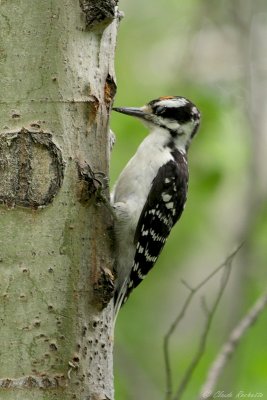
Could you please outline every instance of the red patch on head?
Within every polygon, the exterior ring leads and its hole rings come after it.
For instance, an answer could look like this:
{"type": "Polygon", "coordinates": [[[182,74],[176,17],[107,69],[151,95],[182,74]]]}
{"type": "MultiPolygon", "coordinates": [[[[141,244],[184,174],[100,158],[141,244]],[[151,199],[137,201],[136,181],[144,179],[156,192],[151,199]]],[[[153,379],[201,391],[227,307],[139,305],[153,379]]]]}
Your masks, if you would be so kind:
{"type": "Polygon", "coordinates": [[[175,97],[173,96],[165,96],[158,98],[161,100],[166,100],[164,99],[168,100],[166,99],[172,99],[175,97]]]}

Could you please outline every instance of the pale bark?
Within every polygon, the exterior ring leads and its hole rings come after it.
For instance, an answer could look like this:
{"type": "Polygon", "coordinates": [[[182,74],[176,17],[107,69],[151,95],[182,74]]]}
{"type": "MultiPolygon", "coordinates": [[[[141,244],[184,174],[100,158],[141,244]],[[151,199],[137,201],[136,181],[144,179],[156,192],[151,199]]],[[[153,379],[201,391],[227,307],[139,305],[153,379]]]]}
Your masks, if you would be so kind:
{"type": "Polygon", "coordinates": [[[108,303],[112,295],[112,249],[109,232],[113,221],[104,206],[96,206],[92,193],[97,182],[89,178],[89,165],[93,170],[108,173],[108,117],[115,90],[113,61],[117,26],[115,1],[55,0],[47,1],[25,0],[0,0],[0,191],[0,322],[0,399],[88,399],[92,400],[113,399],[112,330],[112,305],[108,303]]]}

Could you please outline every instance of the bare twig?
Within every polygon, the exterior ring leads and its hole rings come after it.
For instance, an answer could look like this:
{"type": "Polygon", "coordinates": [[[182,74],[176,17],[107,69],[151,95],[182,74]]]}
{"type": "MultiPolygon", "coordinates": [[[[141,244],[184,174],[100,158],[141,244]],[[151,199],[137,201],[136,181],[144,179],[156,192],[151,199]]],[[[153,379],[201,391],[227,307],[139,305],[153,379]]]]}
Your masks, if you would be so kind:
{"type": "Polygon", "coordinates": [[[260,297],[249,311],[233,330],[225,344],[223,346],[212,365],[208,373],[206,381],[202,387],[200,397],[199,395],[199,400],[207,399],[212,397],[215,387],[221,374],[224,369],[227,362],[229,360],[236,349],[240,341],[246,332],[254,323],[259,316],[264,310],[267,305],[267,292],[264,295],[260,297]]]}
{"type": "Polygon", "coordinates": [[[211,324],[216,311],[230,276],[231,268],[232,264],[230,260],[225,266],[224,272],[222,278],[220,287],[210,311],[206,310],[206,321],[204,329],[200,339],[199,345],[195,355],[192,360],[185,372],[177,391],[172,400],[179,400],[184,392],[191,378],[193,373],[197,366],[205,350],[208,334],[210,330],[211,324]]]}
{"type": "MultiPolygon", "coordinates": [[[[194,288],[191,288],[187,283],[183,281],[184,285],[189,289],[190,293],[185,300],[180,312],[174,320],[164,338],[164,356],[166,376],[166,393],[165,400],[178,400],[185,388],[190,378],[202,355],[202,348],[204,351],[207,336],[213,316],[215,312],[225,286],[227,280],[222,281],[220,290],[213,306],[211,310],[203,333],[197,353],[185,374],[174,398],[173,395],[173,389],[172,374],[170,362],[170,338],[183,318],[193,298],[198,291],[223,268],[231,266],[233,259],[244,243],[242,243],[228,256],[226,260],[194,288]]],[[[226,270],[230,272],[230,267],[226,270]]]]}

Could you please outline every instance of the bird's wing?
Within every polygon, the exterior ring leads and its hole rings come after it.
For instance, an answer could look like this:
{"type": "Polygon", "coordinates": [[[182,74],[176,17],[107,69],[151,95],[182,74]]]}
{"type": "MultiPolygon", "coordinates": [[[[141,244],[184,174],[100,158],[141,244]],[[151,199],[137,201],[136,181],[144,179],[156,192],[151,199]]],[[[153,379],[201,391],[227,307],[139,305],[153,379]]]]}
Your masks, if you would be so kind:
{"type": "Polygon", "coordinates": [[[119,307],[126,301],[132,291],[144,278],[155,263],[173,226],[177,221],[181,215],[186,201],[188,178],[188,171],[186,161],[179,163],[171,160],[160,168],[152,183],[148,197],[140,216],[135,235],[136,250],[135,254],[133,267],[130,275],[125,282],[120,293],[116,303],[119,301],[119,307]]]}

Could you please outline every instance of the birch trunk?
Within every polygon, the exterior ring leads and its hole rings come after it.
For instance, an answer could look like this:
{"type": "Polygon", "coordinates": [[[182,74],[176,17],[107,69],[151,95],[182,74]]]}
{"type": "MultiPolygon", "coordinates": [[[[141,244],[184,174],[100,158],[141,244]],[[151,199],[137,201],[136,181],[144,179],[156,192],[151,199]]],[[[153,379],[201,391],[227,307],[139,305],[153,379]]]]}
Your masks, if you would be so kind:
{"type": "Polygon", "coordinates": [[[25,0],[0,0],[0,9],[0,203],[0,400],[15,399],[79,399],[96,400],[113,399],[112,334],[112,307],[109,301],[112,296],[112,271],[113,257],[110,234],[112,220],[105,207],[95,205],[94,194],[99,181],[93,177],[91,169],[108,174],[108,118],[115,90],[113,61],[117,26],[115,0],[53,0],[47,1],[25,0]]]}

